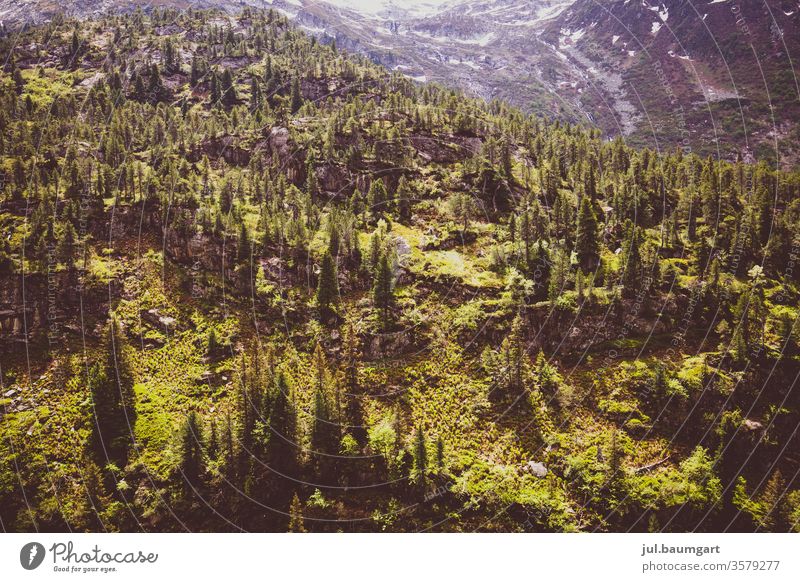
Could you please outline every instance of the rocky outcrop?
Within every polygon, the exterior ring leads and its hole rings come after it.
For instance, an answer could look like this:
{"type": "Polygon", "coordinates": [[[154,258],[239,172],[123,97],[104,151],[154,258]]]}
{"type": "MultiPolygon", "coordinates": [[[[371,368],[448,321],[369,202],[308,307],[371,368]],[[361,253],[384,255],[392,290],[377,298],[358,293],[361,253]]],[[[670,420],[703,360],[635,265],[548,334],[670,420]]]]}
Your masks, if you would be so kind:
{"type": "Polygon", "coordinates": [[[451,136],[446,139],[427,136],[416,135],[409,138],[410,145],[425,162],[444,163],[448,164],[458,162],[473,156],[480,151],[482,142],[479,138],[471,137],[451,136]]]}
{"type": "Polygon", "coordinates": [[[241,146],[239,138],[235,136],[229,135],[224,136],[205,140],[199,144],[188,154],[187,158],[194,163],[198,162],[205,156],[212,160],[223,159],[229,164],[237,166],[245,166],[250,163],[251,153],[249,149],[241,146]]]}

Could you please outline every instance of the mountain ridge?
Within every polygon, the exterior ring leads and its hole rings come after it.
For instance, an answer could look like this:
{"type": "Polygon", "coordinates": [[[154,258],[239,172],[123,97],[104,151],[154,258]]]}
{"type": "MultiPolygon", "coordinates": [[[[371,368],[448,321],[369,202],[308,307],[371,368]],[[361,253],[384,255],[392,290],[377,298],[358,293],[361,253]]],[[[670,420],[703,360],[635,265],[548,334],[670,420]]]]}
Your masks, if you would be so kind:
{"type": "MultiPolygon", "coordinates": [[[[308,32],[339,45],[420,82],[433,81],[453,86],[485,99],[500,99],[543,116],[598,125],[608,136],[623,135],[634,144],[668,148],[683,147],[731,159],[768,157],[788,168],[798,162],[800,88],[795,77],[800,56],[800,8],[795,0],[770,0],[762,5],[724,0],[709,3],[674,0],[659,2],[615,0],[602,6],[592,0],[508,0],[417,3],[406,9],[390,1],[368,9],[358,4],[304,0],[202,0],[195,7],[220,7],[232,13],[246,6],[272,8],[288,16],[308,32]],[[756,60],[741,51],[750,43],[755,49],[756,60]]],[[[59,5],[42,0],[30,0],[25,4],[1,0],[0,17],[46,19],[61,9],[59,5]]],[[[119,0],[85,0],[71,8],[72,15],[85,16],[111,10],[134,10],[138,2],[119,0]]],[[[190,3],[179,0],[167,0],[154,4],[186,8],[190,3]]]]}

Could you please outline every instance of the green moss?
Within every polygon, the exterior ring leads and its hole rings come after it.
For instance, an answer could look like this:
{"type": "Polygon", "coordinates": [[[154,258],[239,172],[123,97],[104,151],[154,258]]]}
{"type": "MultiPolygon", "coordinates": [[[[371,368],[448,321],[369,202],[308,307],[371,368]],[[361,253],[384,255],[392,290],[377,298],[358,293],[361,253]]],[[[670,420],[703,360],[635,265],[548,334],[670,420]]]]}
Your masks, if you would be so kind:
{"type": "Polygon", "coordinates": [[[485,260],[477,259],[454,250],[447,251],[425,251],[420,260],[412,264],[411,270],[421,276],[444,282],[457,282],[471,287],[487,289],[498,289],[503,286],[503,282],[497,274],[489,270],[485,260]]]}
{"type": "Polygon", "coordinates": [[[48,108],[56,98],[63,98],[70,95],[75,84],[85,75],[79,71],[65,71],[48,68],[32,69],[23,71],[23,76],[25,83],[23,98],[30,96],[37,108],[48,108]]]}

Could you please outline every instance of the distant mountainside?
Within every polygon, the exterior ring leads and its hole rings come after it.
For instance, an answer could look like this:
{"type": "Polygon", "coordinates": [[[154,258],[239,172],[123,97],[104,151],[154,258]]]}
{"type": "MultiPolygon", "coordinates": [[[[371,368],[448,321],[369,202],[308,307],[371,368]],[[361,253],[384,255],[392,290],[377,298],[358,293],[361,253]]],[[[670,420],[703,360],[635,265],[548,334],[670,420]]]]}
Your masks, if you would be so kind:
{"type": "Polygon", "coordinates": [[[796,164],[798,133],[796,121],[800,112],[798,99],[797,64],[800,53],[800,7],[797,1],[775,0],[739,3],[732,0],[694,1],[677,0],[655,3],[620,0],[601,4],[590,0],[579,0],[547,25],[541,39],[558,46],[572,62],[582,64],[592,82],[616,98],[597,113],[606,129],[610,116],[636,141],[651,143],[658,139],[661,146],[685,144],[696,149],[718,149],[722,156],[755,154],[759,157],[776,157],[796,164]]]}
{"type": "MultiPolygon", "coordinates": [[[[770,158],[792,167],[798,160],[800,92],[796,75],[800,52],[800,3],[796,0],[774,0],[738,3],[734,0],[668,0],[664,2],[617,0],[599,3],[594,0],[439,0],[403,2],[382,1],[240,0],[159,0],[146,6],[217,7],[233,12],[244,6],[272,8],[291,18],[297,25],[323,39],[335,39],[339,46],[368,56],[373,61],[422,82],[433,81],[461,88],[484,99],[500,99],[544,116],[598,125],[609,136],[621,134],[635,145],[685,149],[728,158],[770,158]]],[[[82,0],[67,7],[48,0],[0,0],[0,18],[7,22],[46,19],[61,11],[84,17],[115,10],[132,10],[142,3],[122,0],[82,0]]]]}

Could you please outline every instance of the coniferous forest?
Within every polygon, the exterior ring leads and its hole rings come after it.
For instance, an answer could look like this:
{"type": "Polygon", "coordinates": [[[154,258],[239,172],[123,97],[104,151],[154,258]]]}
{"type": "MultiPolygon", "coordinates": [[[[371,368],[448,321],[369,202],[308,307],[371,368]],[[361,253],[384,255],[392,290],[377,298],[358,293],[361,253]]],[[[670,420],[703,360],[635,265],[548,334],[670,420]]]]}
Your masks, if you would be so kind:
{"type": "Polygon", "coordinates": [[[75,20],[66,17],[4,33],[0,41],[0,470],[0,527],[5,531],[290,531],[297,532],[528,531],[800,531],[800,326],[797,322],[800,291],[800,173],[760,162],[700,157],[687,150],[634,149],[592,127],[572,125],[407,78],[298,30],[281,13],[244,8],[240,13],[167,9],[75,20]]]}

